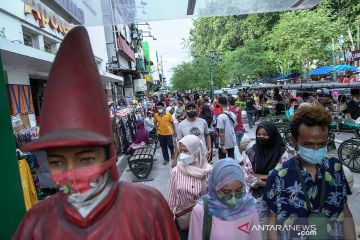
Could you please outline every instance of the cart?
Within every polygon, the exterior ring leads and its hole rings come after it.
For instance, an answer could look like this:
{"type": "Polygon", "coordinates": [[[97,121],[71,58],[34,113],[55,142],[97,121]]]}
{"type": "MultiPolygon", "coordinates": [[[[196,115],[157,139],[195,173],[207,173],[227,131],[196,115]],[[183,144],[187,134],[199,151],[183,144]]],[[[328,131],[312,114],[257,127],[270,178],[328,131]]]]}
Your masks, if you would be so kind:
{"type": "Polygon", "coordinates": [[[358,138],[355,138],[344,141],[339,147],[338,152],[339,161],[340,159],[344,165],[348,167],[351,171],[356,172],[360,172],[360,139],[358,138]]]}

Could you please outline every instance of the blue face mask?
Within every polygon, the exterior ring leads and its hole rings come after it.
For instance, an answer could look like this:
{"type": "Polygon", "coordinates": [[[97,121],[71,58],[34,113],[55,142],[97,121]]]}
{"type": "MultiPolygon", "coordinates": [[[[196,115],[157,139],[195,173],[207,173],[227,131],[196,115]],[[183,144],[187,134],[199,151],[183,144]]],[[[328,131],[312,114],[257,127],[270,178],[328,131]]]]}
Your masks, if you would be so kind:
{"type": "Polygon", "coordinates": [[[327,147],[321,148],[316,150],[302,147],[300,146],[297,147],[299,148],[298,150],[300,157],[308,163],[311,164],[320,164],[324,158],[327,152],[327,147]]]}

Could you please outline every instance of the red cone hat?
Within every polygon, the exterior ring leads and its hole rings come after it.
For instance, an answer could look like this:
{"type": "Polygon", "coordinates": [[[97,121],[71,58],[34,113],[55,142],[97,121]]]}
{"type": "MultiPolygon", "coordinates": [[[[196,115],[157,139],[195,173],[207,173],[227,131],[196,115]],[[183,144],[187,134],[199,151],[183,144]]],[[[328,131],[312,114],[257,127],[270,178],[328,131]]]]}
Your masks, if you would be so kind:
{"type": "Polygon", "coordinates": [[[111,144],[111,155],[114,155],[112,129],[104,91],[87,32],[84,27],[75,27],[67,34],[62,43],[53,63],[46,86],[45,96],[40,115],[40,135],[39,139],[23,147],[22,151],[31,151],[42,150],[54,147],[96,145],[107,145],[111,144]]]}

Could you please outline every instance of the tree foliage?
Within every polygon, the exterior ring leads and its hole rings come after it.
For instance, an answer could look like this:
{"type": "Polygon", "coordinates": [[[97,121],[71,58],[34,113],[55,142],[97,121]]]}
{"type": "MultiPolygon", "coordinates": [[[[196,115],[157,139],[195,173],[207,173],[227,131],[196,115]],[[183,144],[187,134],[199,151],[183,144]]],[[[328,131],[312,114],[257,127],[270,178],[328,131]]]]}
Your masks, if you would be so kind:
{"type": "Polygon", "coordinates": [[[222,66],[223,66],[224,78],[228,80],[227,82],[237,82],[235,83],[244,82],[248,82],[252,80],[256,80],[261,79],[265,77],[271,76],[277,73],[275,64],[271,61],[269,57],[265,47],[261,41],[253,39],[246,42],[243,46],[239,47],[235,50],[226,54],[222,66]]]}
{"type": "Polygon", "coordinates": [[[209,52],[212,49],[225,52],[234,50],[238,47],[243,45],[247,40],[254,39],[260,39],[272,28],[279,18],[279,13],[274,13],[272,14],[260,14],[236,16],[214,17],[199,18],[193,21],[194,28],[190,30],[190,47],[193,55],[202,55],[209,52]]]}
{"type": "MultiPolygon", "coordinates": [[[[198,61],[184,62],[174,67],[173,70],[174,73],[172,77],[171,84],[173,90],[181,91],[188,90],[210,90],[211,85],[210,76],[210,68],[209,59],[206,57],[201,57],[198,61]]],[[[220,66],[219,62],[215,62],[214,67],[213,75],[214,87],[218,88],[223,86],[226,84],[222,75],[222,69],[220,66]]]]}
{"type": "Polygon", "coordinates": [[[339,27],[336,21],[332,21],[325,10],[320,9],[315,11],[305,10],[283,13],[279,21],[269,34],[265,37],[265,41],[268,47],[270,57],[282,72],[287,72],[291,70],[301,71],[304,66],[306,71],[306,69],[310,62],[314,59],[320,60],[326,63],[331,62],[331,45],[333,36],[338,36],[339,31],[339,27]]]}
{"type": "MultiPolygon", "coordinates": [[[[311,64],[315,62],[319,65],[332,64],[332,39],[337,44],[339,35],[344,35],[346,42],[345,46],[335,46],[337,53],[347,48],[350,43],[349,32],[356,37],[356,25],[360,25],[360,0],[323,0],[321,4],[314,9],[280,13],[255,14],[251,15],[199,18],[193,21],[193,27],[190,32],[190,37],[185,43],[193,56],[204,56],[209,55],[210,49],[225,53],[225,57],[217,72],[216,85],[223,88],[227,83],[252,81],[282,73],[299,72],[306,72],[311,64]]],[[[191,89],[202,88],[209,89],[209,63],[205,61],[199,65],[194,62],[184,63],[174,68],[173,86],[176,90],[182,88],[191,89]]]]}

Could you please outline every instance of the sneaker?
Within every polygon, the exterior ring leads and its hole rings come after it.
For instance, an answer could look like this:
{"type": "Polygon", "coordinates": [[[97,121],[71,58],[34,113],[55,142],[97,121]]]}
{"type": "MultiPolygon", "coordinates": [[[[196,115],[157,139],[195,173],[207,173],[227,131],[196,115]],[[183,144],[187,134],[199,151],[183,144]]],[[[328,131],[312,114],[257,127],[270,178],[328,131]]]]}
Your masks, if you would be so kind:
{"type": "Polygon", "coordinates": [[[167,165],[169,162],[170,161],[165,161],[164,160],[163,165],[167,165]]]}

